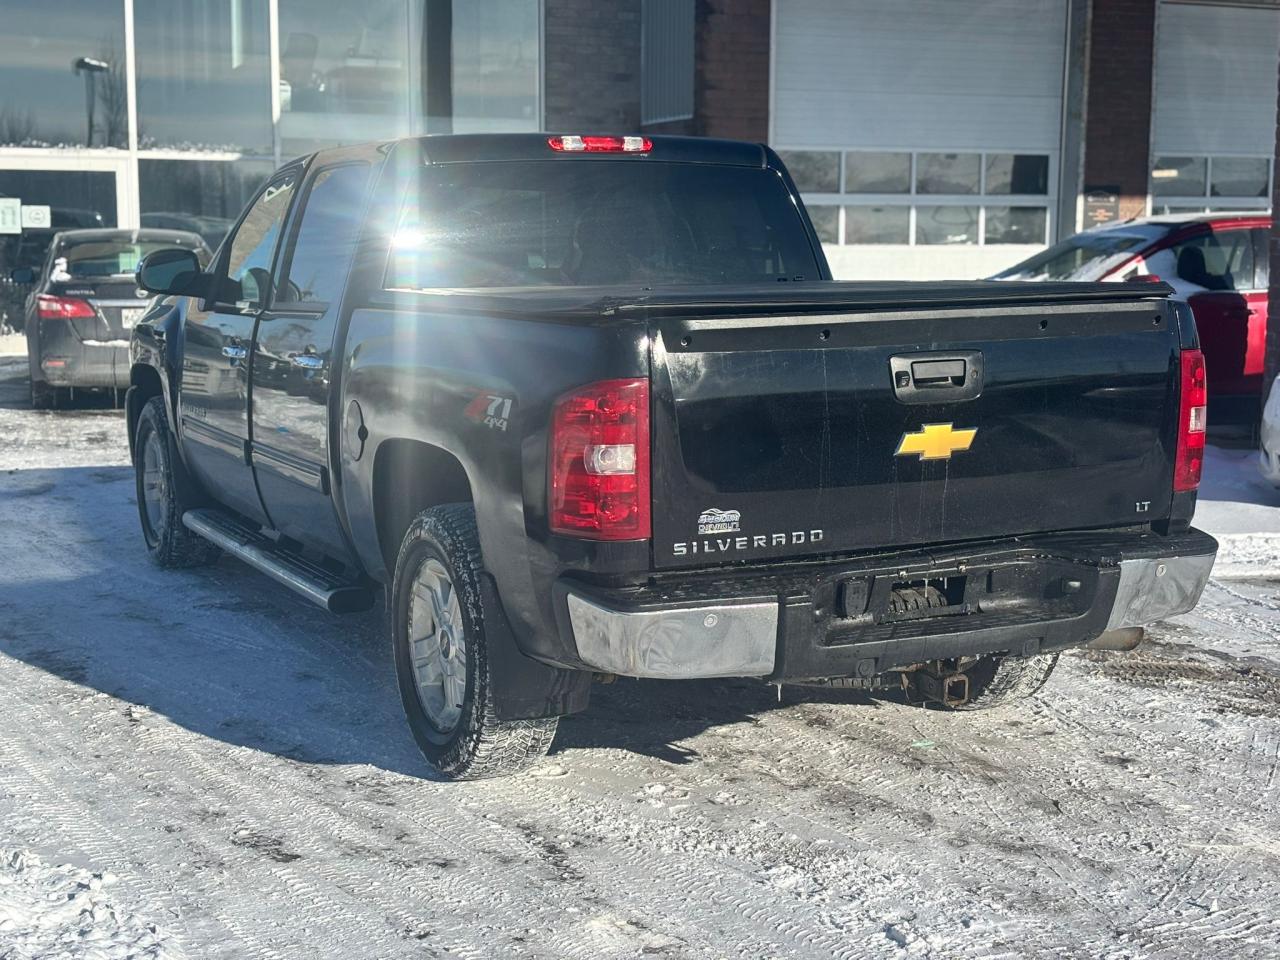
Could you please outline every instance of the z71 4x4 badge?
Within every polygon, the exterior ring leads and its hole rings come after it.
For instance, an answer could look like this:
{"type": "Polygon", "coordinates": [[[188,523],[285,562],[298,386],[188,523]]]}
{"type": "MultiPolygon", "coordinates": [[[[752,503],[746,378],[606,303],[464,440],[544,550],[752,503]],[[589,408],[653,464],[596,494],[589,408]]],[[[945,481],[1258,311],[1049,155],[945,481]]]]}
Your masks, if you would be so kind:
{"type": "Polygon", "coordinates": [[[698,518],[698,534],[710,534],[736,532],[740,530],[741,513],[736,510],[721,510],[717,508],[711,507],[704,510],[698,518]]]}

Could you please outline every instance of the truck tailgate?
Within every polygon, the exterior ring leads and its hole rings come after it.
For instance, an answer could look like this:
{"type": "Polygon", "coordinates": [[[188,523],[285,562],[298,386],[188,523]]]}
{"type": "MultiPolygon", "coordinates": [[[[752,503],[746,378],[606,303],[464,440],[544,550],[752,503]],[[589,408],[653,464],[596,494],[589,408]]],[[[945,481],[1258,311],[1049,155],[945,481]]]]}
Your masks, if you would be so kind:
{"type": "Polygon", "coordinates": [[[653,545],[655,567],[666,568],[841,553],[887,546],[914,546],[1042,532],[1137,525],[1167,515],[1171,504],[1178,384],[1178,331],[1164,300],[1132,297],[1110,300],[859,309],[752,316],[713,311],[653,316],[653,545]]]}

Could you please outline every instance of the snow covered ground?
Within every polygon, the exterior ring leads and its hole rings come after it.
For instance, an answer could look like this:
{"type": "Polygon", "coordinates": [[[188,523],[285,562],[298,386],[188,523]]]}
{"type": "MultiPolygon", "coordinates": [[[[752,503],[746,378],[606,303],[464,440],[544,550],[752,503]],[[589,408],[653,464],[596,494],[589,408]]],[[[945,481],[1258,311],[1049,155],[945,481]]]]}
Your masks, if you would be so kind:
{"type": "Polygon", "coordinates": [[[1273,958],[1280,954],[1280,586],[1265,578],[1273,560],[1243,560],[1254,529],[1280,532],[1280,498],[1253,483],[1243,454],[1213,453],[1202,517],[1239,538],[1223,562],[1244,579],[1215,580],[1197,612],[1160,627],[1136,654],[1071,654],[1042,694],[1024,708],[1001,714],[945,715],[845,693],[774,689],[747,682],[666,683],[625,681],[596,688],[588,713],[565,721],[550,758],[528,778],[457,785],[430,782],[400,715],[380,616],[332,619],[232,560],[201,573],[159,571],[147,562],[139,538],[121,413],[104,408],[40,413],[27,409],[22,363],[0,359],[0,958],[126,957],[273,958],[829,958],[1273,958]]]}

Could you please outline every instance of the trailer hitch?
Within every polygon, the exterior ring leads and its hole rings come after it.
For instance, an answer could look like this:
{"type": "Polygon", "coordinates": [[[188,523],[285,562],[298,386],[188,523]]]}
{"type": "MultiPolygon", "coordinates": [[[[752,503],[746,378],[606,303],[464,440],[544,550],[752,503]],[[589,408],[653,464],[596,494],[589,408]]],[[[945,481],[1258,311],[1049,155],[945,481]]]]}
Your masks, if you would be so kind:
{"type": "Polygon", "coordinates": [[[968,675],[962,671],[951,669],[942,669],[940,662],[934,661],[902,675],[902,681],[907,694],[917,700],[927,702],[937,702],[949,707],[959,707],[970,699],[968,675]]]}

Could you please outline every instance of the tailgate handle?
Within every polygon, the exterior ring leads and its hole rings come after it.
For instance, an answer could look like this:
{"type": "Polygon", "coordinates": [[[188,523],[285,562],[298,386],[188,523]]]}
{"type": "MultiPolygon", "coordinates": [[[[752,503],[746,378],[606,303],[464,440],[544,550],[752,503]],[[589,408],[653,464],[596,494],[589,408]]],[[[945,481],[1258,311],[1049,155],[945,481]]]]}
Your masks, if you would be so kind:
{"type": "Polygon", "coordinates": [[[981,394],[984,374],[984,360],[981,351],[957,351],[953,352],[903,354],[890,357],[890,368],[894,392],[899,402],[909,404],[948,403],[973,399],[981,394]]]}
{"type": "Polygon", "coordinates": [[[911,362],[911,380],[918,387],[926,388],[963,385],[966,377],[966,363],[964,359],[911,362]]]}

